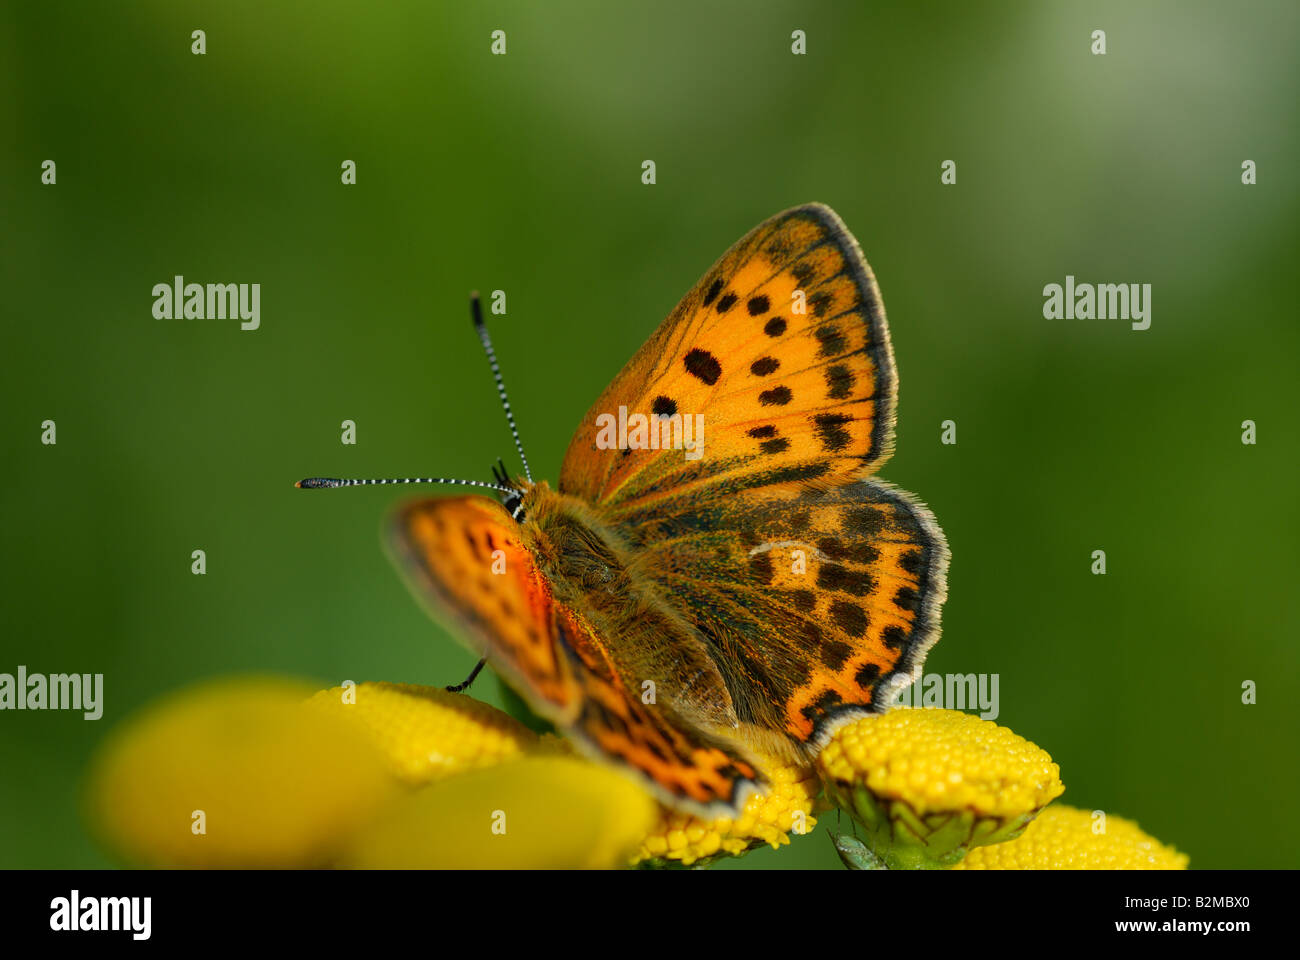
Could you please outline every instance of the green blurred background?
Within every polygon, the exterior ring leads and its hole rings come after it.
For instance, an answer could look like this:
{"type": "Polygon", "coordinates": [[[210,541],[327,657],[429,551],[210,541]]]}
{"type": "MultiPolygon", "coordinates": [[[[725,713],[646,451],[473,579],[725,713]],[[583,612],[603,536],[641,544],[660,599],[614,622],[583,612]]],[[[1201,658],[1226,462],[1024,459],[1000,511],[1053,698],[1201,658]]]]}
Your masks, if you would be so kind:
{"type": "MultiPolygon", "coordinates": [[[[460,680],[475,660],[423,615],[380,550],[379,525],[399,495],[389,488],[302,494],[291,483],[304,475],[485,477],[495,456],[517,462],[465,305],[470,288],[508,292],[494,335],[535,474],[555,480],[569,436],[591,401],[713,259],[762,218],[809,199],[833,205],[861,242],[883,288],[902,380],[898,452],[882,473],[931,504],[952,543],[951,593],[929,671],[1000,673],[1001,722],[1047,748],[1062,766],[1066,803],[1125,816],[1191,854],[1193,867],[1298,865],[1297,438],[1297,5],[1288,3],[919,4],[879,11],[865,4],[525,3],[5,3],[0,14],[3,215],[1,672],[104,672],[107,707],[97,723],[73,713],[0,713],[0,867],[107,866],[79,823],[76,792],[88,757],[111,726],[154,697],[200,678],[241,671],[439,684],[460,680]],[[1152,283],[1152,328],[1134,333],[1125,321],[1044,321],[1042,288],[1069,273],[1081,281],[1152,283]],[[260,282],[262,329],[241,333],[237,321],[153,319],[151,287],[177,274],[196,282],[260,282]],[[508,55],[489,55],[491,30],[507,31],[508,55]],[[58,446],[39,444],[43,419],[57,420],[58,446]],[[358,445],[340,445],[341,420],[357,421],[358,445]],[[1108,575],[1090,575],[1092,550],[1107,550],[1108,575]],[[944,419],[957,421],[957,446],[939,444],[944,419]],[[791,30],[807,31],[807,55],[791,55],[791,30]],[[207,576],[190,574],[193,549],[207,551],[207,576]],[[1258,186],[1240,184],[1244,159],[1258,163],[1258,186]],[[1096,28],[1107,30],[1108,55],[1088,52],[1096,28]],[[191,30],[206,30],[207,55],[191,55],[191,30]],[[57,161],[57,186],[39,183],[44,159],[57,161]],[[1257,421],[1258,445],[1241,444],[1242,420],[1257,421]],[[945,159],[958,163],[957,185],[939,185],[945,159]],[[357,162],[357,185],[339,183],[345,159],[357,162]],[[1258,683],[1258,705],[1240,703],[1245,680],[1258,683]],[[644,159],[657,162],[657,184],[640,183],[644,159]]],[[[824,830],[738,867],[838,866],[824,830]]],[[[475,693],[498,702],[492,679],[475,693]]]]}

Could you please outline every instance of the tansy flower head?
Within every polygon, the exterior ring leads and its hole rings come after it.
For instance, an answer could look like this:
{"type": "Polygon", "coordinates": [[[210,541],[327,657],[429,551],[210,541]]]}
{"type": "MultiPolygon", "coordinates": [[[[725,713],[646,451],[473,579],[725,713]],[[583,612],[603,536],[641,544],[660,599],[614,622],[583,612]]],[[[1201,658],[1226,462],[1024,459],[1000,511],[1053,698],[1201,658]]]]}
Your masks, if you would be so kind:
{"type": "Polygon", "coordinates": [[[937,867],[961,861],[963,870],[1021,867],[1182,868],[1188,858],[1146,836],[1131,822],[1112,816],[1101,831],[1092,814],[1051,806],[1015,841],[1028,822],[1063,790],[1056,766],[1042,750],[997,725],[954,711],[901,709],[852,721],[835,733],[811,770],[770,759],[760,762],[770,786],[749,798],[736,818],[707,820],[661,808],[639,784],[603,764],[588,762],[568,741],[549,733],[541,735],[485,703],[438,689],[387,683],[350,684],[317,693],[293,680],[254,677],[214,681],[170,696],[112,732],[93,765],[86,795],[89,816],[108,843],[130,863],[147,866],[284,867],[530,867],[699,866],[767,844],[775,848],[814,828],[813,809],[823,783],[830,800],[850,811],[866,834],[834,838],[844,861],[853,867],[937,867]]]}
{"type": "Polygon", "coordinates": [[[520,868],[543,867],[592,868],[623,866],[656,818],[656,803],[629,778],[580,758],[551,755],[530,755],[443,779],[408,795],[354,837],[341,865],[366,868],[520,868]]]}
{"type": "Polygon", "coordinates": [[[88,813],[107,843],[132,863],[149,866],[284,867],[604,867],[626,865],[657,817],[657,804],[622,774],[571,756],[553,737],[541,739],[501,712],[471,698],[434,689],[390,684],[367,684],[318,692],[295,681],[236,677],[176,693],[117,730],[96,759],[87,789],[88,813]]]}
{"type": "Polygon", "coordinates": [[[657,823],[644,838],[634,863],[642,867],[705,866],[725,856],[739,856],[765,843],[774,848],[787,844],[791,833],[801,835],[810,832],[817,822],[810,814],[820,786],[814,773],[809,770],[770,760],[763,768],[769,782],[767,792],[749,797],[737,818],[704,819],[664,808],[657,823]]]}
{"type": "Polygon", "coordinates": [[[1166,846],[1140,830],[1137,824],[1126,819],[1054,804],[1033,820],[1019,837],[1004,843],[973,849],[955,869],[1025,869],[1186,869],[1189,858],[1172,847],[1166,846]]]}
{"type": "Polygon", "coordinates": [[[371,682],[355,688],[354,698],[342,687],[316,694],[312,706],[350,717],[369,733],[398,778],[420,789],[404,794],[383,813],[351,836],[339,865],[382,868],[581,867],[622,866],[655,820],[656,806],[652,799],[626,777],[575,756],[569,743],[549,734],[539,736],[500,710],[464,695],[436,688],[371,682]]]}
{"type": "Polygon", "coordinates": [[[1058,767],[1045,751],[1003,727],[959,711],[897,708],[887,713],[860,718],[840,727],[820,754],[816,765],[828,792],[828,799],[850,812],[866,831],[866,847],[889,868],[935,868],[956,864],[972,846],[1002,842],[1017,835],[1044,806],[1063,792],[1058,767]]]}
{"type": "Polygon", "coordinates": [[[539,737],[508,715],[483,702],[438,688],[373,681],[359,686],[337,687],[317,693],[311,700],[311,706],[358,724],[380,749],[393,773],[408,784],[421,785],[464,771],[489,766],[516,757],[537,745],[539,737]]]}
{"type": "Polygon", "coordinates": [[[397,788],[372,740],[345,718],[305,710],[303,704],[314,687],[279,677],[218,679],[165,697],[113,731],[95,758],[85,794],[87,813],[97,834],[129,864],[166,867],[318,867],[330,864],[341,850],[341,839],[375,816],[395,796],[397,788]]]}

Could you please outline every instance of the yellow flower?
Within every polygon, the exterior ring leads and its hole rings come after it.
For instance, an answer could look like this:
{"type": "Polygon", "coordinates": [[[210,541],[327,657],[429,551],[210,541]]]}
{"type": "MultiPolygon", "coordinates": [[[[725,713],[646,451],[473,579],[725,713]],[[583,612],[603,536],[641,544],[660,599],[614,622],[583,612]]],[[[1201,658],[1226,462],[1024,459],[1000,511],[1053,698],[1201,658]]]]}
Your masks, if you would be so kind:
{"type": "Polygon", "coordinates": [[[409,784],[420,785],[471,769],[490,766],[518,756],[537,745],[540,738],[510,716],[482,702],[444,689],[373,681],[357,687],[337,687],[316,693],[310,705],[359,724],[382,752],[395,776],[409,784]]]}
{"type": "Polygon", "coordinates": [[[657,806],[643,790],[615,771],[568,756],[550,739],[540,739],[494,707],[444,691],[390,684],[368,684],[311,695],[311,687],[281,679],[247,678],[216,681],[169,697],[116,731],[95,760],[86,793],[88,815],[108,844],[131,863],[147,866],[238,867],[590,867],[626,865],[657,817],[657,806]]]}
{"type": "Polygon", "coordinates": [[[944,867],[960,861],[970,848],[1014,838],[1047,803],[1063,793],[1058,767],[1045,751],[1003,727],[959,711],[897,708],[886,713],[859,718],[840,728],[819,755],[817,765],[830,800],[851,813],[866,832],[866,848],[891,869],[944,867]]]}
{"type": "Polygon", "coordinates": [[[802,835],[811,831],[817,822],[810,814],[821,787],[812,771],[770,760],[762,767],[770,782],[767,793],[750,795],[738,818],[721,818],[709,820],[663,808],[657,824],[644,838],[634,862],[641,866],[704,866],[726,856],[739,856],[765,843],[774,848],[787,844],[791,833],[802,835]]]}
{"type": "Polygon", "coordinates": [[[982,847],[971,851],[955,869],[1186,869],[1189,858],[1172,847],[1166,846],[1140,830],[1136,823],[1116,816],[1097,817],[1094,813],[1062,805],[1052,805],[1042,812],[1018,838],[993,846],[982,847]]]}
{"type": "Polygon", "coordinates": [[[392,799],[396,788],[373,744],[344,719],[309,713],[302,706],[312,687],[285,679],[257,677],[214,681],[165,698],[113,732],[96,758],[86,789],[87,812],[97,833],[129,863],[165,867],[222,867],[323,866],[339,855],[342,838],[357,829],[392,799]]]}
{"type": "Polygon", "coordinates": [[[901,709],[847,723],[826,745],[812,770],[769,759],[762,764],[771,786],[749,799],[738,817],[707,820],[664,808],[623,772],[579,756],[570,742],[552,734],[538,735],[499,710],[460,694],[402,684],[370,683],[315,692],[302,682],[255,676],[210,682],[165,698],[113,732],[94,760],[85,792],[87,812],[97,831],[124,860],[142,866],[223,867],[524,867],[701,866],[812,831],[820,787],[866,829],[865,841],[846,835],[832,837],[845,863],[856,867],[927,868],[961,863],[963,870],[1021,867],[1185,867],[1188,858],[1144,835],[1131,822],[1111,817],[1104,834],[1094,834],[1089,813],[1051,806],[1025,831],[1026,823],[1063,791],[1057,766],[1045,752],[1002,727],[953,710],[901,709]]]}
{"type": "Polygon", "coordinates": [[[442,780],[407,796],[384,817],[356,835],[342,862],[349,867],[398,869],[430,867],[464,869],[491,867],[605,867],[626,865],[629,854],[654,822],[655,802],[630,779],[581,759],[556,756],[535,756],[516,759],[442,780]]]}

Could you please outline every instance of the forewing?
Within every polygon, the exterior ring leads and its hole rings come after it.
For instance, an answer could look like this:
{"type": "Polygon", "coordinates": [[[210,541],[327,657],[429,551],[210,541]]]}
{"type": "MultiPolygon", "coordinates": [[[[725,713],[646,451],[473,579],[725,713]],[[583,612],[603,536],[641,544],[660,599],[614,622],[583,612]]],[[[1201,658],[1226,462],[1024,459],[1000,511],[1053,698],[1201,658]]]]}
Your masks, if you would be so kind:
{"type": "Polygon", "coordinates": [[[562,465],[560,489],[599,505],[613,523],[624,510],[649,501],[667,501],[705,483],[721,493],[794,480],[846,481],[877,469],[892,449],[895,373],[887,327],[875,280],[854,238],[831,209],[815,204],[788,210],[759,225],[730,249],[699,281],[594,404],[578,428],[562,465]],[[645,415],[662,438],[665,422],[685,441],[687,423],[703,417],[703,436],[697,459],[682,449],[634,449],[609,443],[609,420],[623,416],[645,415]]]}

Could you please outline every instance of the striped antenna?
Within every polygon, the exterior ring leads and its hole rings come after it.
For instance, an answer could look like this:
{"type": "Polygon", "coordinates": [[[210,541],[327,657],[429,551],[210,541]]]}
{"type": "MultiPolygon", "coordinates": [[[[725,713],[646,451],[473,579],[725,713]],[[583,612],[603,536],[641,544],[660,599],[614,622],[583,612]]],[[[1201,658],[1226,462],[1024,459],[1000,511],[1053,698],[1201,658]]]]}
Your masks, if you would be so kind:
{"type": "Polygon", "coordinates": [[[497,388],[516,447],[521,459],[527,479],[532,482],[531,475],[498,363],[482,313],[479,291],[472,291],[471,296],[471,310],[473,321],[488,359],[497,388]]]}
{"type": "Polygon", "coordinates": [[[508,487],[479,481],[450,478],[399,478],[377,479],[346,479],[318,477],[301,480],[295,483],[295,487],[305,489],[332,488],[372,485],[407,484],[423,484],[427,483],[472,486],[487,488],[509,495],[518,495],[518,492],[508,487]]]}
{"type": "MultiPolygon", "coordinates": [[[[372,479],[313,477],[298,481],[295,486],[302,489],[319,489],[375,485],[424,484],[443,484],[478,487],[493,490],[505,495],[505,505],[516,519],[522,514],[522,493],[511,484],[504,464],[498,458],[498,465],[493,468],[494,483],[452,478],[390,478],[372,479]]],[[[475,291],[471,295],[471,311],[474,324],[486,353],[511,432],[528,481],[533,482],[496,357],[482,314],[479,292],[475,291]]]]}

